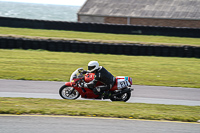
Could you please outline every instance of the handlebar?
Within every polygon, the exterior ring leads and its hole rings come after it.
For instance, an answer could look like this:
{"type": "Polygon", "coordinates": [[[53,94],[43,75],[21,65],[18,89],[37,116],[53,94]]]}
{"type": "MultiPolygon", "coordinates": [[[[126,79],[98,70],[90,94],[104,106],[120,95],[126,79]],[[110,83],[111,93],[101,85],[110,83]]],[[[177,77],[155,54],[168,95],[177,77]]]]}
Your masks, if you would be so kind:
{"type": "Polygon", "coordinates": [[[84,77],[80,78],[79,78],[72,82],[71,82],[73,87],[80,87],[80,85],[83,81],[84,83],[84,77]]]}

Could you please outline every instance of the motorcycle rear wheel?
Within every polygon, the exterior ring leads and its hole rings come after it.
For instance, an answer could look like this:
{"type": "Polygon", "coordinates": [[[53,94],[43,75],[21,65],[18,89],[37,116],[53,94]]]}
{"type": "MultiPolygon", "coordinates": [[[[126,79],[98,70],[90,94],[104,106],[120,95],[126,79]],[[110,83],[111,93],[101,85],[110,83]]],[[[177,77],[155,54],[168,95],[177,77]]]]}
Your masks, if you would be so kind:
{"type": "Polygon", "coordinates": [[[60,96],[64,99],[74,100],[78,98],[80,95],[80,94],[77,90],[72,87],[71,87],[64,85],[60,88],[59,92],[60,96]]]}
{"type": "Polygon", "coordinates": [[[131,96],[131,92],[127,92],[119,95],[113,96],[110,97],[111,102],[112,101],[124,101],[125,102],[129,100],[131,96]]]}

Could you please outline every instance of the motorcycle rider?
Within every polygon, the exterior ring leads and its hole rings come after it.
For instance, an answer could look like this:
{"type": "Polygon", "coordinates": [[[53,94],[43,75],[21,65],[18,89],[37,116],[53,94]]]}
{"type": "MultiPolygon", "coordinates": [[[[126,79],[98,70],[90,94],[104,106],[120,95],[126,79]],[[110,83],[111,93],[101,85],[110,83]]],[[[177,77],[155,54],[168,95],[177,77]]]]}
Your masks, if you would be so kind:
{"type": "Polygon", "coordinates": [[[112,88],[114,84],[116,79],[115,78],[115,77],[102,66],[99,66],[99,65],[98,61],[90,61],[88,64],[88,70],[87,72],[96,74],[93,76],[95,77],[94,80],[93,80],[88,83],[84,83],[80,86],[87,88],[93,89],[93,91],[96,95],[100,95],[104,93],[104,96],[108,96],[109,95],[108,90],[112,88]],[[95,87],[95,86],[97,82],[98,81],[99,81],[103,83],[105,85],[95,87]]]}

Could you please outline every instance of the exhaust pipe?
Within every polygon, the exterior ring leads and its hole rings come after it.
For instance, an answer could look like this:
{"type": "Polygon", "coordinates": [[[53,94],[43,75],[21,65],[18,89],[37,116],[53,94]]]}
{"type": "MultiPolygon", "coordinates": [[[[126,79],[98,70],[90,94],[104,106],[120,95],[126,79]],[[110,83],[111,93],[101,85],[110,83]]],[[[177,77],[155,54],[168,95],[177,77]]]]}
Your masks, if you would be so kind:
{"type": "Polygon", "coordinates": [[[135,89],[128,88],[126,88],[122,90],[118,90],[115,94],[112,95],[115,96],[120,95],[126,93],[128,93],[134,90],[135,89]]]}

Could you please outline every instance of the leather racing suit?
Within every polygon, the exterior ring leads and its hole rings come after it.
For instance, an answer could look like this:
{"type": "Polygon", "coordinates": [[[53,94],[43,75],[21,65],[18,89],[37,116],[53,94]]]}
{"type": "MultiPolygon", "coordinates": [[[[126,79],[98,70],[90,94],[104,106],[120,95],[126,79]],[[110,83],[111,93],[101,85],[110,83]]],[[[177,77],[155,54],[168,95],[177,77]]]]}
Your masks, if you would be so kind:
{"type": "Polygon", "coordinates": [[[115,82],[115,77],[103,67],[101,65],[100,68],[96,70],[96,72],[94,76],[95,77],[94,80],[90,81],[92,82],[87,83],[86,82],[84,86],[86,87],[86,86],[91,89],[93,89],[93,92],[97,95],[102,94],[103,92],[108,90],[112,88],[115,82]],[[96,87],[95,86],[97,82],[98,81],[99,81],[103,83],[104,85],[96,87]]]}

